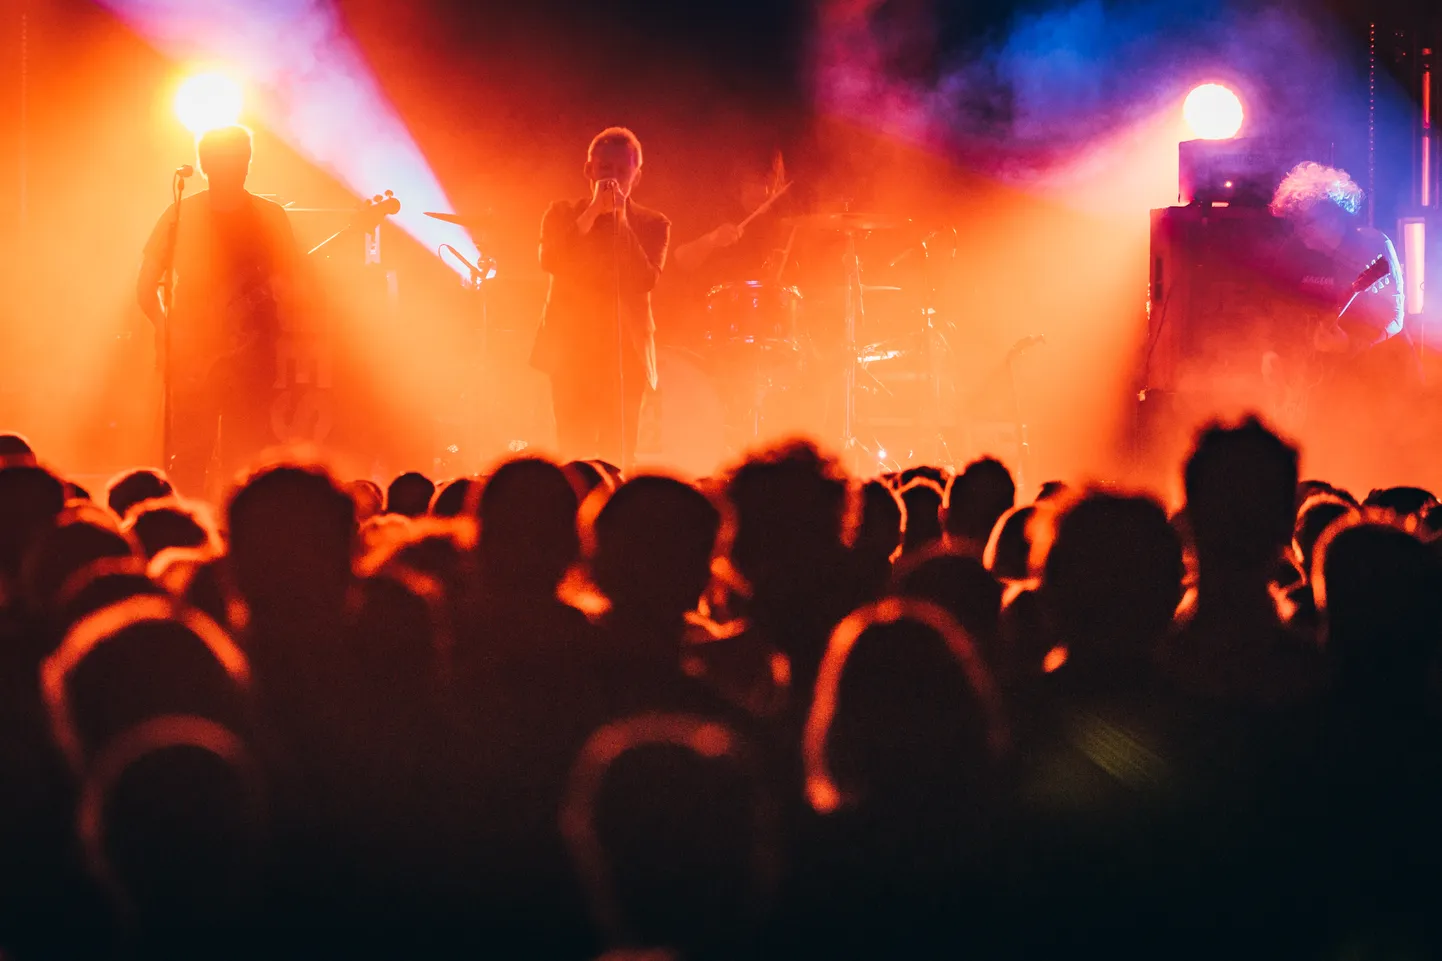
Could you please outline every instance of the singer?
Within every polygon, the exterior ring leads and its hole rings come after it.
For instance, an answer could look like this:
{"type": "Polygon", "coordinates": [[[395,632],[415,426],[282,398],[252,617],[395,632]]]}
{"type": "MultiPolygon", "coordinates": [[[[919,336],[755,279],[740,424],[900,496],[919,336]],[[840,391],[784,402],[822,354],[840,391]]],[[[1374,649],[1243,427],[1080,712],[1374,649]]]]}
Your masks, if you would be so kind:
{"type": "Polygon", "coordinates": [[[531,365],[550,376],[559,450],[564,459],[599,457],[624,468],[632,465],[644,389],[656,386],[655,326],[650,297],[665,262],[671,226],[667,217],[630,199],[641,175],[643,155],[639,140],[628,128],[610,127],[596,135],[589,147],[584,173],[591,185],[588,198],[553,203],[544,215],[541,228],[540,264],[551,277],[543,317],[531,354],[531,365]]]}
{"type": "Polygon", "coordinates": [[[208,131],[198,140],[196,156],[209,188],[181,200],[178,223],[174,204],[160,217],[145,247],[136,292],[140,307],[156,328],[157,359],[170,382],[171,449],[165,452],[166,467],[179,490],[193,496],[203,496],[208,468],[217,453],[223,469],[233,469],[273,442],[268,428],[271,387],[282,313],[293,303],[299,253],[283,207],[245,190],[253,150],[250,131],[234,126],[208,131]],[[170,316],[166,315],[162,287],[169,272],[175,285],[170,316]],[[225,417],[224,446],[217,452],[221,417],[225,417]],[[162,356],[167,324],[171,356],[162,356]]]}

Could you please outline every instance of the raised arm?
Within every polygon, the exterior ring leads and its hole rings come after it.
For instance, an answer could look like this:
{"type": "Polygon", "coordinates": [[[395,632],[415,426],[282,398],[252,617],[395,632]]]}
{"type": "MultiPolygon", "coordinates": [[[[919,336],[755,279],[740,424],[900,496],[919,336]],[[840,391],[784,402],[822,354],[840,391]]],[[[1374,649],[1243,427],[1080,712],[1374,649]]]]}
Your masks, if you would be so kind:
{"type": "Polygon", "coordinates": [[[550,206],[543,217],[539,249],[540,266],[543,270],[554,275],[566,275],[580,270],[583,263],[580,254],[582,233],[573,204],[559,200],[550,206]]]}

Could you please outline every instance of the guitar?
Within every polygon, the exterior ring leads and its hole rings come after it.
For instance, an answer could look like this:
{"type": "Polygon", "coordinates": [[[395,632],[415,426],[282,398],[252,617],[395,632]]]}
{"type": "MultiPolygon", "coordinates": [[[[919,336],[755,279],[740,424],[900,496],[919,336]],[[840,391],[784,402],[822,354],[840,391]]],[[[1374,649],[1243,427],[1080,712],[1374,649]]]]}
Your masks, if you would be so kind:
{"type": "MultiPolygon", "coordinates": [[[[219,326],[229,334],[224,348],[212,361],[211,366],[225,359],[245,354],[261,344],[278,329],[287,292],[277,290],[276,276],[258,264],[234,282],[221,310],[219,326]]],[[[390,190],[364,201],[350,222],[325,242],[306,252],[306,258],[315,254],[334,238],[355,230],[370,231],[388,217],[400,211],[400,202],[390,190]]]]}
{"type": "MultiPolygon", "coordinates": [[[[1314,332],[1307,359],[1298,373],[1287,379],[1279,412],[1280,422],[1292,429],[1300,427],[1306,420],[1308,406],[1312,392],[1326,381],[1331,372],[1362,352],[1367,347],[1351,348],[1324,360],[1324,352],[1317,348],[1318,327],[1314,332]]],[[[1331,322],[1334,327],[1361,294],[1379,292],[1391,283],[1392,275],[1391,264],[1385,255],[1379,255],[1362,270],[1349,286],[1349,298],[1331,322]]]]}

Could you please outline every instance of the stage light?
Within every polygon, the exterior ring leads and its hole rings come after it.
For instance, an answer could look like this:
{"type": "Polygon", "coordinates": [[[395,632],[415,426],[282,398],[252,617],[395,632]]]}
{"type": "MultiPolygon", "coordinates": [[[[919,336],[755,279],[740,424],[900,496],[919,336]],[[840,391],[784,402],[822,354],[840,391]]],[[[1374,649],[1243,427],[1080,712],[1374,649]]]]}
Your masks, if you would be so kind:
{"type": "Polygon", "coordinates": [[[207,131],[236,124],[241,112],[243,99],[241,86],[232,78],[216,71],[191,76],[181,83],[174,98],[175,113],[182,124],[195,135],[199,136],[207,131]]]}
{"type": "Polygon", "coordinates": [[[1401,221],[1404,309],[1406,315],[1415,316],[1424,312],[1424,304],[1426,265],[1426,219],[1422,217],[1408,217],[1401,221]]]}
{"type": "MultiPolygon", "coordinates": [[[[199,17],[195,0],[100,0],[161,51],[179,62],[244,64],[246,84],[256,102],[247,115],[362,197],[392,189],[403,205],[391,221],[431,251],[448,242],[474,263],[480,254],[464,227],[425,217],[423,212],[454,210],[425,156],[386,95],[340,13],[338,0],[207,0],[199,17]]],[[[215,126],[218,114],[182,115],[182,122],[206,128],[215,126]]],[[[470,269],[449,260],[445,261],[463,280],[470,280],[470,269]]],[[[237,87],[234,111],[239,114],[237,87]]]]}
{"type": "Polygon", "coordinates": [[[1230,90],[1220,84],[1208,83],[1194,88],[1185,99],[1183,106],[1183,115],[1193,134],[1199,139],[1212,140],[1228,139],[1236,136],[1242,125],[1244,113],[1240,99],[1230,90]]]}

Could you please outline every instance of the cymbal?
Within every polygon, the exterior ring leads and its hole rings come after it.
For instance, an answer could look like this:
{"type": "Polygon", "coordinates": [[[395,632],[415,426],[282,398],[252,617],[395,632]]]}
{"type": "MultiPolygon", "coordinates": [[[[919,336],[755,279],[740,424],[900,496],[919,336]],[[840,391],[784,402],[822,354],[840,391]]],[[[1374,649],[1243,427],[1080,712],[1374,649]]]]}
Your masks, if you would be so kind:
{"type": "Polygon", "coordinates": [[[783,222],[789,226],[822,230],[832,230],[846,232],[896,229],[901,224],[885,216],[856,212],[833,212],[802,215],[788,218],[783,222]]]}
{"type": "Polygon", "coordinates": [[[494,219],[494,215],[489,212],[478,214],[463,214],[427,211],[423,214],[430,218],[464,227],[470,229],[478,229],[490,226],[494,219]]]}

